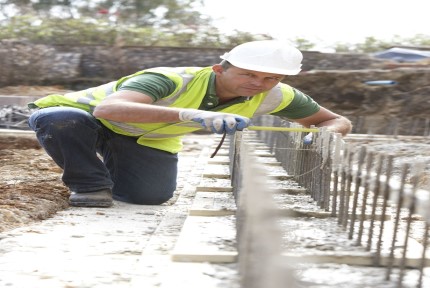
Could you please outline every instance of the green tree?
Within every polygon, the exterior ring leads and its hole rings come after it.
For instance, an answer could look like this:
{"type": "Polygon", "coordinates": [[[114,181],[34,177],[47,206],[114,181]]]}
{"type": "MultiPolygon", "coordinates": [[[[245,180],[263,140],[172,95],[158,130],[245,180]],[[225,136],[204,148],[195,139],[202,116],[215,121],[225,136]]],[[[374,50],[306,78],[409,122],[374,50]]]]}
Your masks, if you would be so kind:
{"type": "Polygon", "coordinates": [[[143,27],[154,26],[158,28],[178,28],[183,29],[195,26],[210,24],[210,19],[202,16],[195,8],[202,4],[202,0],[94,0],[90,1],[74,0],[0,0],[0,7],[1,11],[14,11],[10,13],[3,12],[3,18],[9,19],[13,16],[36,15],[40,17],[49,18],[55,17],[64,19],[89,17],[95,19],[108,19],[111,24],[120,23],[143,27]]]}
{"type": "Polygon", "coordinates": [[[268,39],[268,35],[254,35],[249,33],[237,31],[230,35],[222,35],[217,28],[212,25],[212,20],[209,16],[203,15],[198,11],[198,7],[202,5],[202,0],[126,0],[94,0],[90,1],[74,0],[0,0],[0,9],[7,11],[15,11],[10,14],[4,13],[0,28],[0,39],[23,38],[39,43],[64,44],[87,44],[110,45],[121,43],[125,45],[148,45],[194,47],[220,47],[233,46],[248,41],[259,39],[268,39]]]}
{"type": "MultiPolygon", "coordinates": [[[[366,37],[364,42],[353,44],[351,44],[350,49],[351,52],[366,53],[370,53],[379,51],[384,50],[393,46],[430,46],[430,35],[417,34],[417,35],[410,37],[406,38],[395,35],[392,39],[388,40],[379,40],[374,37],[366,37]]],[[[337,52],[341,52],[340,51],[336,49],[337,52]]]]}
{"type": "Polygon", "coordinates": [[[293,38],[292,42],[298,49],[306,51],[306,50],[310,50],[314,48],[315,48],[316,44],[306,39],[299,37],[298,37],[294,39],[293,38]]]}
{"type": "Polygon", "coordinates": [[[355,45],[349,43],[337,42],[335,43],[334,43],[332,48],[333,48],[335,52],[340,53],[346,53],[353,52],[355,49],[355,45]]]}

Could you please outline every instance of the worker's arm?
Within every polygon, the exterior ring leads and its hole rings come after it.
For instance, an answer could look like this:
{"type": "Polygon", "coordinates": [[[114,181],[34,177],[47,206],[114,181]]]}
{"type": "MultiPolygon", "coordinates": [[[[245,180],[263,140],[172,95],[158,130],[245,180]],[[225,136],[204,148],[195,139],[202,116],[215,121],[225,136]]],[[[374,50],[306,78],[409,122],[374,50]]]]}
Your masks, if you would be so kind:
{"type": "Polygon", "coordinates": [[[292,120],[306,127],[309,127],[313,125],[317,127],[327,127],[327,130],[336,133],[340,133],[344,136],[351,132],[352,126],[351,122],[346,118],[342,116],[332,112],[324,107],[320,107],[319,111],[312,115],[304,118],[292,120]]]}
{"type": "Polygon", "coordinates": [[[152,105],[153,99],[147,95],[139,92],[127,90],[120,90],[106,98],[94,109],[93,114],[95,117],[120,122],[145,123],[155,123],[164,122],[168,123],[181,121],[179,119],[179,113],[180,109],[152,105]]]}
{"type": "Polygon", "coordinates": [[[92,114],[96,117],[119,122],[144,123],[169,123],[181,121],[192,121],[200,123],[203,127],[208,129],[215,133],[233,133],[237,130],[242,130],[248,126],[251,121],[247,118],[239,115],[233,114],[205,111],[194,109],[181,108],[161,107],[156,105],[152,105],[153,99],[149,96],[142,93],[133,91],[121,90],[104,99],[95,109],[92,114]]]}

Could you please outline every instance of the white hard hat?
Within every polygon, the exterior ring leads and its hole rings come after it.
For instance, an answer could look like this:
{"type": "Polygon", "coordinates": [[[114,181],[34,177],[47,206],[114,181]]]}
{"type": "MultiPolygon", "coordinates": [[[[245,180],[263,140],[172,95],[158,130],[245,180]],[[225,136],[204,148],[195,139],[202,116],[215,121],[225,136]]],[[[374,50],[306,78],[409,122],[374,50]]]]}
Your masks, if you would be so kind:
{"type": "Polygon", "coordinates": [[[229,62],[233,65],[240,68],[249,70],[286,75],[295,75],[299,73],[303,56],[301,52],[296,48],[284,41],[276,40],[264,40],[260,41],[254,41],[241,44],[233,48],[231,51],[219,57],[229,62]]]}

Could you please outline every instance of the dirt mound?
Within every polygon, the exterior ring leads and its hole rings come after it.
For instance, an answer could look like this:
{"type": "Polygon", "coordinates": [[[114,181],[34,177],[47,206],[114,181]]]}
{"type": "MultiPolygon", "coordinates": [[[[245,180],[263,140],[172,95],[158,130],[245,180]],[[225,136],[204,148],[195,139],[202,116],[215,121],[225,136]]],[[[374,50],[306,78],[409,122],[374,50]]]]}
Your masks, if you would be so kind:
{"type": "Polygon", "coordinates": [[[13,96],[17,95],[22,96],[44,96],[50,94],[63,94],[70,91],[59,85],[51,86],[26,86],[20,85],[22,86],[11,86],[1,87],[0,90],[0,95],[5,96],[9,95],[13,96]]]}
{"type": "Polygon", "coordinates": [[[0,144],[0,232],[12,229],[36,221],[45,219],[51,216],[57,211],[65,209],[68,205],[67,201],[69,194],[68,189],[62,184],[61,177],[61,170],[40,147],[35,139],[31,139],[31,137],[20,137],[8,136],[1,139],[0,144]]]}

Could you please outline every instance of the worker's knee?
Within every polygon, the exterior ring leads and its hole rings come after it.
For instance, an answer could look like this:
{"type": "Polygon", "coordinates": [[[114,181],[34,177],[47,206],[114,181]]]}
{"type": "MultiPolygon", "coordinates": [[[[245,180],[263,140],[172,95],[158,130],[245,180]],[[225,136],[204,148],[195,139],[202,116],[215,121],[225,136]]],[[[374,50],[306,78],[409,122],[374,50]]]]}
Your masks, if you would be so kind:
{"type": "Polygon", "coordinates": [[[169,192],[165,191],[163,191],[159,193],[145,193],[144,191],[139,193],[135,193],[131,195],[115,194],[113,195],[115,200],[117,200],[134,204],[143,205],[160,205],[166,202],[173,197],[174,191],[169,192]]]}
{"type": "Polygon", "coordinates": [[[101,128],[96,119],[87,112],[77,108],[69,107],[49,107],[38,110],[31,115],[28,120],[28,124],[31,129],[37,132],[41,132],[52,133],[66,131],[66,133],[70,133],[70,131],[74,129],[81,132],[83,128],[87,127],[92,130],[101,128]]]}

